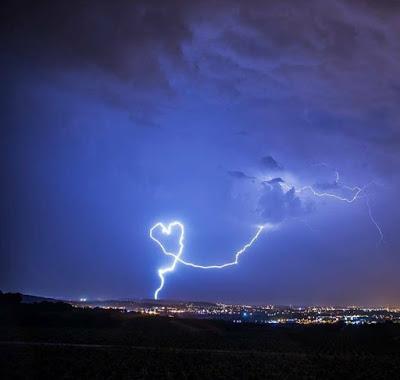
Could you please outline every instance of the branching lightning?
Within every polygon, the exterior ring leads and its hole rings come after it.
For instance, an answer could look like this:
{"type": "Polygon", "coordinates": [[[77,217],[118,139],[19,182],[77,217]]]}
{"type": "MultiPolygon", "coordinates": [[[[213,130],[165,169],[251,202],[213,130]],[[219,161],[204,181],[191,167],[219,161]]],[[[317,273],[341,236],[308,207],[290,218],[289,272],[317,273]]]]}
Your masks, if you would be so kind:
{"type": "MultiPolygon", "coordinates": [[[[149,232],[149,237],[158,244],[164,255],[174,258],[170,266],[158,269],[158,275],[160,279],[160,284],[154,293],[154,299],[157,300],[160,292],[163,288],[165,283],[165,275],[170,272],[173,272],[178,262],[186,266],[194,268],[207,270],[214,269],[221,269],[235,265],[239,263],[240,256],[246,252],[256,241],[264,229],[269,228],[271,229],[275,226],[268,224],[258,226],[257,230],[251,240],[235,253],[234,260],[226,263],[215,265],[201,265],[186,260],[182,258],[184,248],[185,230],[183,223],[179,221],[174,221],[165,226],[161,221],[152,226],[149,232]],[[178,228],[180,232],[177,252],[169,252],[158,238],[154,236],[154,231],[159,229],[163,235],[170,235],[174,228],[178,228]]],[[[366,189],[374,183],[373,181],[362,187],[358,186],[351,186],[340,184],[340,176],[337,170],[335,172],[335,180],[332,185],[337,188],[347,190],[352,194],[348,197],[325,191],[318,191],[312,185],[307,185],[296,189],[293,185],[283,181],[279,184],[285,192],[293,190],[298,194],[308,191],[315,197],[323,198],[325,197],[348,203],[352,203],[361,198],[365,199],[369,218],[379,233],[381,243],[384,239],[382,229],[373,216],[366,189]]],[[[264,184],[272,187],[267,180],[264,184]]],[[[326,166],[326,164],[316,164],[326,166]]]]}
{"type": "Polygon", "coordinates": [[[173,257],[174,259],[171,265],[167,267],[159,269],[158,273],[160,280],[160,286],[156,290],[154,294],[154,299],[158,299],[159,292],[163,289],[165,281],[165,274],[174,270],[177,262],[179,262],[184,265],[200,269],[221,269],[238,264],[240,256],[249,248],[250,248],[258,238],[264,228],[268,226],[268,225],[259,226],[256,233],[249,242],[236,252],[234,261],[218,265],[200,265],[182,259],[181,257],[183,252],[185,232],[184,225],[178,221],[174,221],[166,226],[160,222],[156,223],[149,231],[149,237],[158,244],[165,255],[173,257]],[[176,225],[180,229],[179,246],[177,253],[169,252],[160,241],[154,235],[154,230],[160,229],[162,234],[169,236],[176,225]]]}
{"type": "MultiPolygon", "coordinates": [[[[366,204],[368,211],[368,215],[371,222],[375,227],[378,233],[380,238],[379,242],[383,242],[384,238],[382,230],[373,215],[366,190],[369,187],[376,183],[372,181],[369,183],[362,187],[358,186],[351,186],[340,184],[340,177],[339,172],[335,169],[335,180],[334,185],[339,187],[343,189],[349,190],[352,194],[352,196],[348,197],[341,196],[333,193],[327,192],[320,192],[316,190],[313,186],[307,185],[300,188],[294,190],[297,194],[305,191],[309,191],[315,196],[321,198],[326,197],[335,199],[344,202],[348,203],[352,203],[361,198],[365,199],[366,204]]],[[[295,187],[286,183],[281,183],[282,188],[287,191],[295,187]]],[[[326,166],[326,163],[321,165],[326,166]]]]}

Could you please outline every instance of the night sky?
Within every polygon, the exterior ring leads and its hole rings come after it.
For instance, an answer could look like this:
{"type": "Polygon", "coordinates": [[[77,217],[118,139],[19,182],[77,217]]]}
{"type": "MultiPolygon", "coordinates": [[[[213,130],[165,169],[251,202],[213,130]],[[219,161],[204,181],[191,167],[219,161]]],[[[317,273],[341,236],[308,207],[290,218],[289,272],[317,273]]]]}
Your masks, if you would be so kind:
{"type": "Polygon", "coordinates": [[[151,298],[159,283],[157,269],[171,262],[148,237],[149,228],[158,221],[182,220],[186,228],[184,258],[206,265],[226,262],[254,235],[258,225],[268,223],[276,227],[263,233],[235,267],[207,272],[179,265],[168,277],[161,298],[251,303],[400,305],[399,163],[400,157],[400,2],[394,0],[326,1],[210,1],[2,1],[1,20],[0,153],[1,160],[0,290],[58,297],[119,298],[151,298]],[[368,185],[353,203],[330,197],[315,197],[309,190],[299,191],[305,186],[349,199],[355,193],[349,187],[368,185]]]}

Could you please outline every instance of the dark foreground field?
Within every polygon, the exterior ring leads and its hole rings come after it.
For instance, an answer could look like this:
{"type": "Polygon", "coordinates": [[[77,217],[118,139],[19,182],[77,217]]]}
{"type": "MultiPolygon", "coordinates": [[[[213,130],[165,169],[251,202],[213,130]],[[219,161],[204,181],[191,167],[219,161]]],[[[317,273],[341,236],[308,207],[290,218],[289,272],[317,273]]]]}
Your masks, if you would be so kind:
{"type": "Polygon", "coordinates": [[[160,378],[179,379],[265,378],[288,379],[335,379],[339,378],[368,379],[399,379],[400,367],[400,326],[391,324],[358,327],[337,325],[333,326],[277,326],[237,325],[216,321],[185,320],[156,317],[146,317],[114,311],[73,309],[68,305],[44,304],[28,305],[0,305],[0,379],[56,378],[69,379],[83,378],[154,379],[160,378]]]}

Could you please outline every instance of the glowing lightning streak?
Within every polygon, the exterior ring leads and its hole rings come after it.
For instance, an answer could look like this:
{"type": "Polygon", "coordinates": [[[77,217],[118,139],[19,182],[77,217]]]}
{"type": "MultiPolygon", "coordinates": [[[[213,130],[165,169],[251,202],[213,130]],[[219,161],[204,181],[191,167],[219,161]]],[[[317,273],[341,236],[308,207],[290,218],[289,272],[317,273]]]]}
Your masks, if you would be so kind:
{"type": "Polygon", "coordinates": [[[173,263],[168,267],[159,269],[158,274],[160,278],[160,285],[154,293],[154,299],[158,300],[158,295],[164,286],[165,280],[164,274],[168,272],[173,272],[178,261],[184,265],[200,269],[221,269],[229,266],[238,265],[240,257],[246,250],[252,246],[266,226],[259,226],[256,233],[251,240],[238,251],[236,252],[234,261],[218,265],[209,265],[207,266],[195,264],[191,262],[186,261],[181,258],[184,246],[183,242],[184,240],[184,226],[180,221],[175,221],[166,226],[160,222],[155,224],[150,230],[149,234],[150,238],[158,244],[165,255],[173,257],[174,259],[173,263]],[[164,246],[153,234],[154,230],[160,228],[162,233],[166,235],[170,235],[174,226],[178,226],[180,230],[179,247],[177,254],[168,251],[164,246]]]}
{"type": "Polygon", "coordinates": [[[368,212],[370,219],[375,226],[378,231],[378,232],[380,236],[380,242],[384,242],[384,238],[383,233],[379,225],[376,221],[372,214],[371,209],[369,202],[369,200],[367,196],[366,198],[366,203],[368,210],[368,212]]]}
{"type": "Polygon", "coordinates": [[[165,280],[164,274],[173,271],[183,252],[184,244],[183,245],[184,237],[184,225],[177,221],[170,223],[167,227],[162,223],[159,222],[152,227],[149,234],[150,238],[158,244],[166,255],[173,256],[174,260],[170,266],[165,268],[158,269],[158,274],[160,278],[160,286],[156,290],[154,294],[154,299],[158,300],[158,294],[164,286],[165,280]],[[157,228],[161,228],[162,233],[166,235],[170,235],[174,226],[178,226],[180,230],[179,244],[179,248],[177,254],[172,253],[167,251],[159,240],[153,237],[153,231],[157,228]]]}
{"type": "Polygon", "coordinates": [[[257,231],[256,233],[250,241],[250,242],[243,246],[240,250],[236,252],[234,261],[223,264],[217,265],[207,265],[209,266],[200,265],[189,262],[186,261],[178,257],[178,261],[183,264],[194,268],[205,269],[220,269],[238,264],[240,255],[244,253],[247,249],[251,247],[252,245],[257,239],[262,231],[265,227],[266,226],[259,226],[257,231]]]}
{"type": "MultiPolygon", "coordinates": [[[[300,193],[304,191],[308,190],[313,193],[314,196],[321,197],[328,197],[332,198],[349,203],[353,203],[366,188],[373,184],[373,182],[371,182],[366,185],[362,187],[356,186],[351,187],[346,185],[342,185],[342,188],[349,190],[355,194],[352,197],[348,198],[337,195],[332,193],[324,192],[319,192],[315,190],[312,186],[308,185],[295,190],[296,193],[300,193]]],[[[335,171],[335,185],[339,185],[340,178],[339,173],[336,169],[335,171]]],[[[293,186],[289,185],[285,183],[281,183],[281,186],[288,192],[293,186]]]]}
{"type": "MultiPolygon", "coordinates": [[[[353,187],[343,186],[343,187],[355,192],[354,197],[350,198],[341,197],[334,194],[328,193],[319,193],[314,190],[311,186],[307,186],[303,188],[298,190],[298,192],[308,189],[316,196],[321,197],[331,197],[345,202],[352,203],[359,198],[360,193],[364,191],[367,187],[371,185],[373,181],[362,188],[358,187],[353,187]]],[[[380,242],[384,242],[384,238],[382,230],[372,214],[368,196],[366,195],[362,195],[365,199],[369,217],[372,223],[376,228],[380,237],[380,242]]]]}
{"type": "MultiPolygon", "coordinates": [[[[380,237],[380,242],[384,241],[383,233],[381,228],[373,216],[369,202],[369,198],[366,194],[362,195],[368,187],[375,183],[373,181],[362,187],[357,186],[351,187],[346,185],[342,185],[342,188],[349,190],[355,194],[352,197],[346,198],[333,193],[321,192],[316,191],[312,186],[308,185],[298,189],[293,190],[297,193],[300,193],[307,190],[311,192],[314,196],[321,197],[327,197],[332,198],[349,203],[352,203],[361,197],[365,198],[366,203],[369,217],[371,221],[376,228],[380,237]]],[[[281,183],[282,188],[288,191],[294,187],[285,183],[281,183]]],[[[338,185],[340,180],[339,173],[338,171],[335,171],[336,179],[334,184],[338,185]]]]}
{"type": "Polygon", "coordinates": [[[348,203],[352,203],[357,199],[359,195],[365,188],[361,188],[357,186],[353,187],[354,188],[349,187],[345,187],[347,188],[353,192],[355,192],[353,196],[354,197],[348,198],[339,196],[335,194],[324,192],[320,192],[316,191],[313,187],[308,185],[294,191],[297,193],[300,193],[306,190],[308,190],[312,192],[314,196],[321,197],[330,197],[338,200],[347,202],[348,203]]]}

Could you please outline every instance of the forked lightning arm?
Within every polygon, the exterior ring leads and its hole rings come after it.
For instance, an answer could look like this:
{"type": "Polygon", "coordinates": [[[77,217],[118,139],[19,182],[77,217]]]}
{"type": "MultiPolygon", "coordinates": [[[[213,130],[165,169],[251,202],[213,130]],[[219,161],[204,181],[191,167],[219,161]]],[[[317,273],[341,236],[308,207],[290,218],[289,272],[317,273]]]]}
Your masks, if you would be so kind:
{"type": "Polygon", "coordinates": [[[162,268],[157,271],[160,279],[160,286],[156,290],[154,294],[154,299],[158,299],[158,295],[164,286],[165,280],[164,274],[173,271],[178,261],[184,265],[200,269],[221,269],[230,266],[237,265],[239,262],[239,258],[246,250],[252,246],[259,236],[261,232],[266,226],[259,226],[256,233],[251,240],[236,252],[234,261],[218,265],[209,265],[207,266],[195,264],[182,259],[181,257],[183,252],[184,244],[183,245],[185,232],[184,225],[178,221],[174,221],[166,226],[160,222],[155,224],[150,230],[149,234],[150,238],[158,244],[165,255],[173,257],[174,259],[172,263],[169,267],[162,268]],[[179,228],[180,232],[178,253],[169,252],[160,241],[155,237],[153,233],[156,229],[160,229],[163,235],[171,235],[172,229],[177,226],[179,228]]]}
{"type": "MultiPolygon", "coordinates": [[[[362,187],[356,186],[351,187],[346,185],[341,185],[341,187],[350,191],[354,194],[350,197],[344,197],[333,193],[323,192],[319,192],[309,185],[293,190],[297,193],[301,193],[305,191],[310,191],[314,196],[322,198],[324,197],[331,198],[344,202],[349,203],[354,203],[357,199],[364,198],[367,206],[369,219],[375,227],[380,237],[379,242],[383,242],[384,238],[382,230],[380,226],[377,222],[372,214],[371,205],[370,207],[369,199],[365,191],[371,185],[375,184],[375,182],[371,182],[366,185],[362,187]]],[[[284,190],[289,191],[293,186],[286,183],[282,183],[281,185],[284,190]]],[[[339,184],[340,179],[338,171],[335,171],[336,175],[336,179],[335,183],[339,184]]]]}

